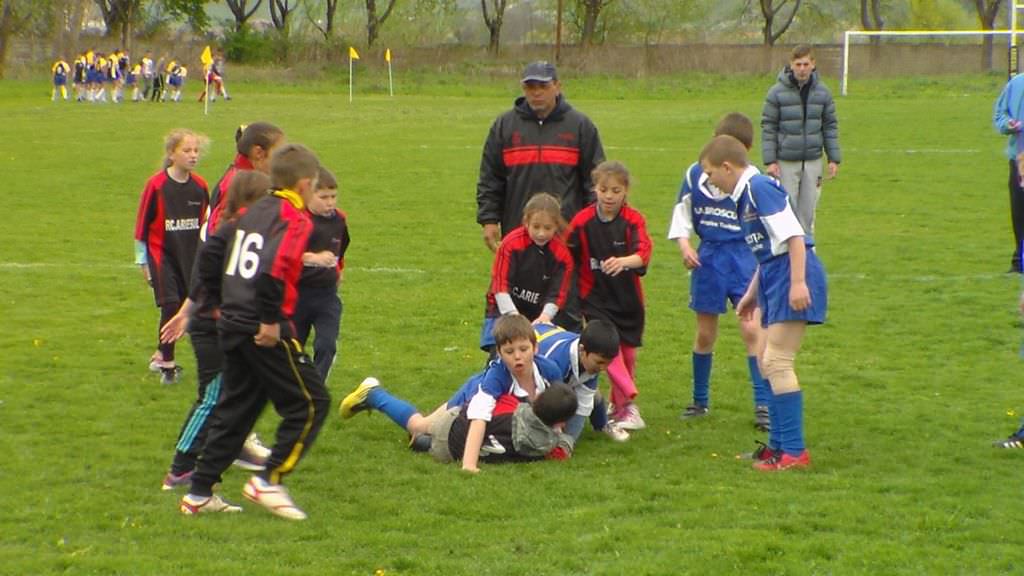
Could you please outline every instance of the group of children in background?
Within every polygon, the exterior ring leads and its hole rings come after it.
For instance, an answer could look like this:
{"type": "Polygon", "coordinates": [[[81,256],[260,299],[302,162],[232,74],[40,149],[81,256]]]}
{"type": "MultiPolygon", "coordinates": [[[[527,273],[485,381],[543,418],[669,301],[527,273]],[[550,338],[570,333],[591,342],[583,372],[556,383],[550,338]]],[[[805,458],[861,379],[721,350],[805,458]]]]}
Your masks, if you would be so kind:
{"type": "MultiPolygon", "coordinates": [[[[305,519],[280,482],[312,444],[330,405],[325,382],[334,358],[342,305],[337,294],[349,239],[345,217],[336,207],[337,181],[303,146],[285,144],[282,130],[263,122],[241,127],[236,135],[238,155],[209,197],[206,183],[193,172],[206,138],[188,131],[175,131],[167,138],[165,167],[146,184],[136,225],[137,259],[161,309],[159,346],[150,363],[168,385],[180,377],[172,343],[188,329],[197,359],[198,394],[180,432],[173,461],[162,488],[191,484],[179,507],[185,513],[240,510],[211,491],[231,462],[256,472],[242,494],[284,518],[305,519]],[[268,399],[282,417],[273,449],[264,448],[250,431],[268,399]],[[302,352],[311,328],[315,331],[313,361],[302,352]]],[[[490,355],[485,368],[465,381],[445,403],[426,415],[369,376],[340,402],[343,419],[368,409],[383,412],[409,435],[411,445],[442,461],[461,460],[464,471],[477,472],[480,461],[522,461],[569,458],[587,422],[619,442],[646,426],[637,406],[636,357],[643,340],[645,308],[641,281],[653,252],[643,216],[627,203],[632,179],[624,164],[606,160],[593,171],[594,201],[566,224],[557,199],[539,191],[526,204],[521,225],[501,242],[492,267],[480,344],[490,355]],[[572,292],[577,294],[584,327],[578,334],[551,323],[572,292]],[[611,387],[607,400],[598,390],[599,373],[607,372],[611,387]]],[[[766,472],[809,465],[803,437],[802,394],[792,365],[807,324],[823,323],[826,307],[825,277],[810,237],[800,226],[779,183],[748,164],[754,128],[745,116],[730,113],[687,173],[674,210],[669,237],[678,241],[685,267],[692,271],[690,306],[698,316],[693,354],[693,401],[681,415],[688,420],[709,414],[711,361],[719,317],[730,301],[739,315],[753,390],[755,425],[771,435],[752,455],[755,467],[766,472]],[[688,242],[695,235],[702,240],[696,253],[688,242]]]]}
{"type": "MultiPolygon", "coordinates": [[[[91,49],[79,54],[71,64],[61,57],[51,66],[52,82],[51,101],[70,100],[68,85],[72,85],[76,102],[122,102],[129,96],[132,102],[146,101],[181,101],[184,83],[188,77],[188,69],[173,57],[163,56],[156,62],[148,51],[139,62],[132,63],[128,50],[118,49],[106,54],[91,49]]],[[[224,85],[222,55],[218,54],[208,66],[204,66],[204,81],[210,83],[210,100],[215,101],[218,95],[230,100],[224,85]]],[[[206,97],[205,86],[199,102],[206,97]]]]}

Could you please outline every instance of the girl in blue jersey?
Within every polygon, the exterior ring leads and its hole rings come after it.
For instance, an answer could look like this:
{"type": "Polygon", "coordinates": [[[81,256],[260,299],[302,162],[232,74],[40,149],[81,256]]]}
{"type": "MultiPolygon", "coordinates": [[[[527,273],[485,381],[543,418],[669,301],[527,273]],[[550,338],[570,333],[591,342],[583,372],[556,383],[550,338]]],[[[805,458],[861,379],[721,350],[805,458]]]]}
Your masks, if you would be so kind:
{"type": "MultiPolygon", "coordinates": [[[[674,209],[668,238],[678,242],[685,268],[691,270],[689,307],[697,314],[697,328],[692,355],[693,377],[693,401],[680,416],[685,419],[703,416],[709,412],[710,386],[714,345],[717,338],[719,316],[725,313],[727,301],[735,307],[745,292],[757,267],[757,261],[746,245],[735,202],[730,195],[709,184],[698,161],[688,168],[674,209]],[[690,238],[694,233],[701,239],[698,252],[690,246],[690,238]]],[[[771,395],[769,384],[761,375],[757,361],[761,337],[760,320],[756,311],[753,318],[739,320],[741,335],[747,350],[747,362],[754,395],[755,426],[762,431],[768,430],[771,395]]],[[[749,152],[753,142],[753,124],[744,114],[733,113],[724,117],[716,126],[715,135],[730,135],[740,141],[749,152]]]]}
{"type": "Polygon", "coordinates": [[[824,323],[827,306],[825,272],[813,249],[813,239],[804,232],[789,204],[785,190],[772,178],[762,175],[748,163],[746,148],[732,136],[716,136],[701,152],[701,164],[711,184],[729,193],[736,204],[745,239],[758,261],[758,270],[735,310],[741,317],[752,318],[755,310],[761,310],[761,322],[765,330],[765,346],[760,356],[761,368],[770,383],[773,395],[770,416],[771,432],[768,445],[756,452],[754,467],[765,472],[809,466],[810,458],[804,443],[802,393],[794,368],[794,361],[808,324],[824,323]]]}

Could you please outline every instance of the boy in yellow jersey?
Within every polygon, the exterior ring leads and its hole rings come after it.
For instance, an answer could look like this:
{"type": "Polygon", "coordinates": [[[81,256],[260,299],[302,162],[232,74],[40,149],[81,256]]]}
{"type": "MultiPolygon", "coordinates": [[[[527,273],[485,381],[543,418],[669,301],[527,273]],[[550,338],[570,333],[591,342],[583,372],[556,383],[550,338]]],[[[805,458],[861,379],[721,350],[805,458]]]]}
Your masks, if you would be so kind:
{"type": "Polygon", "coordinates": [[[67,80],[72,68],[63,58],[59,58],[52,66],[51,70],[53,77],[53,87],[51,95],[51,101],[56,101],[58,90],[65,101],[69,100],[67,88],[67,80]]]}

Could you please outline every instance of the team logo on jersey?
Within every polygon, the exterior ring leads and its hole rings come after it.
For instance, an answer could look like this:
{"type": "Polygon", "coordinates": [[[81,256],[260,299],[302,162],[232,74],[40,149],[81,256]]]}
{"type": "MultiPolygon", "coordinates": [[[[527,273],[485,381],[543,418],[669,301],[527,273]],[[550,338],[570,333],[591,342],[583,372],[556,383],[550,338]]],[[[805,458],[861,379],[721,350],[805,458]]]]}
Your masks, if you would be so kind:
{"type": "Polygon", "coordinates": [[[565,132],[557,134],[557,139],[560,141],[569,143],[575,141],[575,134],[571,132],[565,132]]]}
{"type": "Polygon", "coordinates": [[[182,218],[178,219],[165,219],[165,231],[170,232],[177,231],[200,230],[200,225],[199,218],[182,218]]]}
{"type": "Polygon", "coordinates": [[[521,146],[522,142],[522,138],[519,131],[514,131],[511,137],[511,143],[513,147],[521,146]]]}
{"type": "Polygon", "coordinates": [[[756,212],[752,208],[749,204],[744,209],[742,215],[742,220],[745,222],[751,222],[757,220],[758,217],[756,212]]]}

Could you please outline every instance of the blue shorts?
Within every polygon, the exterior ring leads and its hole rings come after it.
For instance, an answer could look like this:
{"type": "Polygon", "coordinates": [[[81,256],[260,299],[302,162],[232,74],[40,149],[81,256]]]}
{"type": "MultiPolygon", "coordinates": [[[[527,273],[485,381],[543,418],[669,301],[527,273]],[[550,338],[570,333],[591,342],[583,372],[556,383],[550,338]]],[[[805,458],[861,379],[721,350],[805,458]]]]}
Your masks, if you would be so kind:
{"type": "Polygon", "coordinates": [[[744,241],[728,243],[702,243],[697,253],[702,265],[691,272],[689,308],[696,312],[716,315],[726,313],[726,300],[735,306],[744,294],[757,267],[757,260],[744,241]]]}
{"type": "Polygon", "coordinates": [[[172,75],[169,79],[169,85],[173,87],[179,87],[182,85],[182,81],[181,77],[173,76],[172,75]]]}
{"type": "Polygon", "coordinates": [[[496,347],[496,342],[493,335],[493,331],[497,318],[489,317],[485,317],[481,330],[479,344],[481,350],[488,351],[492,347],[496,347]]]}
{"type": "Polygon", "coordinates": [[[100,77],[99,73],[94,70],[87,71],[86,79],[89,84],[96,83],[100,81],[100,77]]]}
{"type": "Polygon", "coordinates": [[[448,409],[462,406],[469,402],[472,397],[476,394],[483,379],[484,371],[471,375],[467,380],[445,404],[448,409]]]}
{"type": "Polygon", "coordinates": [[[67,82],[67,80],[66,76],[55,76],[53,82],[54,86],[65,86],[67,82]]]}
{"type": "Polygon", "coordinates": [[[808,248],[806,255],[805,279],[811,298],[811,305],[803,311],[795,311],[789,305],[790,273],[790,260],[788,255],[781,255],[761,265],[759,273],[758,305],[762,314],[761,322],[763,327],[787,321],[804,321],[810,324],[820,324],[825,322],[827,309],[827,283],[824,268],[814,252],[808,248]]]}

